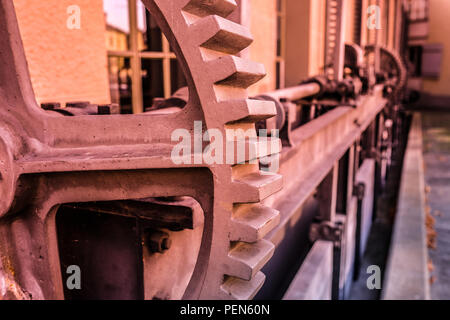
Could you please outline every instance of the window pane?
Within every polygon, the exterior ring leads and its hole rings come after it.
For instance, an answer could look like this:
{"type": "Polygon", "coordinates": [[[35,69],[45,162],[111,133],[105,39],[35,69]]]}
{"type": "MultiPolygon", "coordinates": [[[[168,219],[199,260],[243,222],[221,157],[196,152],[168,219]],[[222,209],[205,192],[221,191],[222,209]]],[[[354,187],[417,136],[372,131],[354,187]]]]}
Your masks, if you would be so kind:
{"type": "Polygon", "coordinates": [[[119,104],[121,108],[121,113],[132,113],[132,96],[131,92],[132,88],[132,80],[131,76],[132,74],[130,66],[130,59],[121,57],[108,57],[109,78],[110,84],[111,102],[119,104]]]}
{"type": "Polygon", "coordinates": [[[155,21],[140,0],[138,0],[138,28],[139,32],[138,37],[139,51],[145,51],[162,52],[162,44],[161,31],[157,25],[155,21]]]}
{"type": "Polygon", "coordinates": [[[161,59],[142,59],[142,79],[144,110],[152,106],[154,98],[160,98],[164,97],[163,76],[163,67],[161,59]]]}
{"type": "Polygon", "coordinates": [[[106,44],[107,50],[118,51],[129,50],[129,34],[130,30],[129,21],[128,0],[104,0],[103,3],[106,25],[106,44]]]}

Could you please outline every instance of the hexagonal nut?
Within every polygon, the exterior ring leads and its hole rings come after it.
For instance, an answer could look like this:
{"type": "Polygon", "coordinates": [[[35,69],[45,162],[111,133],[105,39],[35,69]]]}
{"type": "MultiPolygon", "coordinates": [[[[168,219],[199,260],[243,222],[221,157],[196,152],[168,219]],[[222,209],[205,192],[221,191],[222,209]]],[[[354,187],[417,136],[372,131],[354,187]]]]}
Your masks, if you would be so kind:
{"type": "Polygon", "coordinates": [[[169,249],[170,249],[172,242],[170,238],[169,234],[163,231],[155,230],[147,230],[146,235],[146,243],[148,248],[150,252],[155,253],[163,253],[169,249]]]}

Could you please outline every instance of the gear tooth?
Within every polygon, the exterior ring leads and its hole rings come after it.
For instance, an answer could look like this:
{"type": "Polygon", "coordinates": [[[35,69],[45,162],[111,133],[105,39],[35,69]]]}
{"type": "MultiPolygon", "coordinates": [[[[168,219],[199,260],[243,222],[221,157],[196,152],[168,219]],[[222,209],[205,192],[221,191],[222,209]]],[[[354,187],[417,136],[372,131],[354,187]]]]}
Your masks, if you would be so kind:
{"type": "Polygon", "coordinates": [[[261,79],[266,75],[265,70],[262,64],[243,59],[233,56],[224,56],[208,62],[208,69],[212,71],[209,73],[217,75],[214,80],[214,84],[221,86],[227,86],[246,89],[247,88],[261,79]]]}
{"type": "Polygon", "coordinates": [[[234,202],[237,203],[254,203],[259,202],[278,191],[282,188],[283,181],[282,176],[274,173],[264,172],[255,172],[246,175],[242,177],[236,179],[233,183],[233,193],[236,198],[234,202]]]}
{"type": "Polygon", "coordinates": [[[232,219],[232,224],[230,238],[231,241],[239,241],[251,243],[260,240],[274,228],[280,222],[280,216],[278,211],[269,207],[257,204],[243,204],[239,205],[235,205],[234,211],[232,219]]]}
{"type": "Polygon", "coordinates": [[[232,155],[235,157],[231,159],[226,158],[226,162],[230,164],[243,164],[256,161],[261,158],[266,158],[274,154],[277,154],[281,152],[282,146],[281,139],[272,137],[264,138],[254,137],[243,140],[229,141],[227,143],[227,150],[235,149],[238,150],[243,150],[232,155]]]}
{"type": "Polygon", "coordinates": [[[216,15],[212,16],[208,16],[201,19],[194,23],[190,28],[192,28],[192,33],[198,37],[200,46],[204,48],[228,54],[236,54],[246,48],[252,43],[253,39],[248,29],[241,25],[228,20],[216,15]]]}
{"type": "Polygon", "coordinates": [[[250,99],[244,99],[242,100],[230,100],[219,102],[216,109],[218,116],[225,120],[225,123],[240,122],[254,123],[255,122],[276,116],[277,113],[276,108],[274,103],[270,101],[266,101],[250,99]]]}
{"type": "Polygon", "coordinates": [[[225,17],[232,13],[237,7],[237,3],[233,0],[192,0],[187,3],[187,5],[182,9],[190,14],[194,14],[201,17],[213,14],[223,17],[225,17]]]}
{"type": "Polygon", "coordinates": [[[231,300],[229,299],[240,300],[250,300],[254,298],[257,293],[263,285],[265,281],[265,276],[262,272],[258,272],[250,281],[243,280],[238,278],[230,277],[222,284],[221,288],[222,292],[222,297],[220,298],[231,300]]]}
{"type": "Polygon", "coordinates": [[[274,246],[270,241],[264,240],[260,240],[252,244],[241,242],[236,243],[229,253],[228,271],[225,272],[226,275],[237,277],[249,281],[256,275],[272,256],[274,252],[274,246]]]}
{"type": "Polygon", "coordinates": [[[222,199],[215,199],[227,213],[219,216],[211,231],[228,226],[213,239],[222,243],[211,247],[211,256],[224,259],[207,266],[206,279],[192,293],[188,292],[188,296],[207,298],[240,299],[252,299],[265,282],[265,276],[260,270],[274,254],[274,245],[262,238],[279,222],[280,217],[277,211],[257,203],[278,191],[282,188],[282,177],[277,174],[259,171],[259,162],[255,160],[281,152],[282,144],[279,138],[257,138],[254,122],[275,116],[277,112],[274,102],[248,99],[247,88],[265,76],[264,65],[233,56],[250,45],[253,40],[248,29],[225,19],[237,6],[236,0],[143,0],[158,13],[162,12],[170,28],[184,32],[174,32],[172,39],[177,34],[190,36],[190,40],[178,42],[178,46],[173,47],[182,51],[187,64],[196,66],[191,69],[195,83],[195,87],[200,103],[198,107],[203,109],[205,120],[221,125],[227,133],[225,144],[230,143],[247,153],[243,157],[242,164],[228,163],[231,168],[232,181],[230,181],[229,170],[212,170],[218,181],[226,183],[228,187],[222,199]],[[230,129],[237,129],[233,136],[227,134],[230,129]],[[222,223],[222,219],[230,219],[226,223],[222,223]],[[174,15],[174,9],[181,11],[174,15]]]}
{"type": "Polygon", "coordinates": [[[254,122],[267,119],[276,116],[277,112],[275,104],[271,101],[264,101],[252,99],[247,99],[246,103],[248,111],[248,115],[245,120],[249,121],[254,122]]]}

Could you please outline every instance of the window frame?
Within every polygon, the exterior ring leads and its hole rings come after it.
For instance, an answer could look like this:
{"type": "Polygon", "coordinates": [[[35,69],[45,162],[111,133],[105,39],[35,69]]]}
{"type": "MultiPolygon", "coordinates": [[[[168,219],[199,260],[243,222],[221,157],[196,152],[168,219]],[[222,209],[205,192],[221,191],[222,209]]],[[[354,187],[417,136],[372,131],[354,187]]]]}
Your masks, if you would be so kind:
{"type": "Polygon", "coordinates": [[[277,36],[276,53],[275,63],[276,65],[276,77],[275,82],[276,89],[281,89],[285,88],[285,74],[286,40],[286,0],[276,0],[276,17],[277,21],[276,22],[277,33],[278,35],[278,31],[280,35],[280,54],[278,54],[278,36],[277,36]],[[278,25],[278,21],[280,22],[278,25]],[[280,30],[277,29],[280,28],[280,30]]]}
{"type": "Polygon", "coordinates": [[[137,2],[138,0],[128,0],[128,5],[129,25],[130,29],[129,36],[129,50],[120,51],[114,50],[108,50],[107,52],[108,58],[126,58],[130,59],[131,78],[132,108],[132,113],[135,114],[144,112],[143,99],[142,76],[142,59],[153,60],[162,60],[164,98],[170,98],[172,89],[171,86],[171,61],[176,59],[175,53],[171,52],[169,42],[161,31],[162,43],[162,51],[140,51],[138,43],[138,29],[137,2]]]}

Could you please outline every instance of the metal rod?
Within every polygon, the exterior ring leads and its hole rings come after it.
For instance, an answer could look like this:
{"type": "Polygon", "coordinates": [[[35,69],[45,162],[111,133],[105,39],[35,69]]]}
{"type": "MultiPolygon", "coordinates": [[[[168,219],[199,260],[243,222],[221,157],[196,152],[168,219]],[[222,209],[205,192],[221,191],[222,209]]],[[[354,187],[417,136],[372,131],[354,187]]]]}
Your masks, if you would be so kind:
{"type": "MultiPolygon", "coordinates": [[[[340,284],[341,270],[342,242],[342,238],[341,240],[333,242],[333,262],[332,278],[331,295],[331,299],[334,300],[340,300],[341,295],[340,284]]],[[[343,228],[342,224],[340,227],[343,228]]]]}
{"type": "Polygon", "coordinates": [[[360,272],[362,256],[361,252],[362,242],[362,224],[363,206],[363,202],[365,195],[365,191],[366,187],[364,183],[359,183],[354,186],[354,190],[353,195],[357,197],[357,203],[356,226],[355,231],[354,264],[354,272],[353,279],[354,281],[358,280],[360,272]]]}
{"type": "Polygon", "coordinates": [[[310,83],[308,84],[304,84],[275,91],[265,94],[266,95],[278,100],[283,99],[294,101],[314,95],[320,92],[321,89],[319,84],[315,83],[310,83]]]}
{"type": "Polygon", "coordinates": [[[128,7],[129,5],[130,29],[130,50],[133,54],[131,58],[132,78],[132,109],[134,114],[143,113],[143,104],[142,81],[142,74],[141,59],[139,55],[138,39],[137,37],[138,33],[137,22],[137,5],[136,1],[129,1],[128,7]]]}

